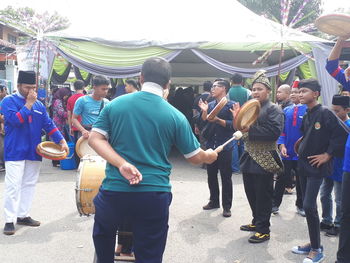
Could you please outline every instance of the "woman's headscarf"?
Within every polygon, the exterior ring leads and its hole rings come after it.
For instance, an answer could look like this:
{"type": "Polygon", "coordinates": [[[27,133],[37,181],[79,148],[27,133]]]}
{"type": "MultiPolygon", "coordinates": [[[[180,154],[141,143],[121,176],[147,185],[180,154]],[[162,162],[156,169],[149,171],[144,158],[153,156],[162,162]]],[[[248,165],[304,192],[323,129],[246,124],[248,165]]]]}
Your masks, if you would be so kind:
{"type": "Polygon", "coordinates": [[[54,92],[53,99],[59,99],[63,101],[63,98],[66,96],[70,97],[69,96],[71,95],[71,91],[68,89],[64,87],[61,87],[63,88],[59,88],[55,93],[54,92]]]}

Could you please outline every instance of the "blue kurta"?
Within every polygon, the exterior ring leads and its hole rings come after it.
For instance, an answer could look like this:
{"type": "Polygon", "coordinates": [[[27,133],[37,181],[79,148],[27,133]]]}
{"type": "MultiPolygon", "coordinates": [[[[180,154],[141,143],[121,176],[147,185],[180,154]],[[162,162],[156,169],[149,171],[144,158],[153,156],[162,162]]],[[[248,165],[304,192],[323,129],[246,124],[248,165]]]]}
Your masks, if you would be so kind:
{"type": "Polygon", "coordinates": [[[48,115],[45,107],[41,102],[37,100],[32,107],[31,110],[24,106],[26,102],[24,97],[17,93],[5,97],[2,102],[1,109],[5,119],[5,134],[6,134],[4,142],[4,157],[5,161],[20,161],[25,160],[40,161],[43,159],[36,152],[37,145],[41,142],[42,130],[45,130],[48,135],[52,138],[55,143],[59,143],[63,138],[62,134],[60,133],[55,125],[48,115]]]}
{"type": "Polygon", "coordinates": [[[287,153],[290,157],[282,157],[282,159],[287,160],[298,160],[298,157],[294,150],[294,145],[297,140],[302,136],[300,129],[303,117],[305,114],[308,106],[301,104],[290,106],[283,110],[285,119],[284,120],[284,128],[283,132],[279,138],[276,144],[284,144],[287,149],[287,153]]]}
{"type": "Polygon", "coordinates": [[[344,68],[343,70],[339,65],[339,59],[335,59],[337,60],[327,60],[326,69],[330,75],[334,78],[343,86],[343,90],[350,91],[350,80],[348,81],[346,80],[344,72],[344,68]]]}

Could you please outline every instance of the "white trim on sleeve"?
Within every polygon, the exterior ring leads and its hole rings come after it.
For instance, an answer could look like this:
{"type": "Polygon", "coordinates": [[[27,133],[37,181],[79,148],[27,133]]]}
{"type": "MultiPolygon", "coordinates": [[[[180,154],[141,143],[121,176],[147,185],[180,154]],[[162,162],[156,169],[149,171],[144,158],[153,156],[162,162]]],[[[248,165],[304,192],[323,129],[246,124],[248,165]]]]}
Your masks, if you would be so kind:
{"type": "Polygon", "coordinates": [[[194,156],[200,152],[201,148],[199,148],[197,149],[192,152],[185,154],[184,155],[185,158],[188,159],[194,156]]]}
{"type": "Polygon", "coordinates": [[[98,132],[99,133],[106,137],[107,140],[108,138],[109,137],[107,132],[101,129],[97,128],[92,128],[92,131],[98,132]]]}

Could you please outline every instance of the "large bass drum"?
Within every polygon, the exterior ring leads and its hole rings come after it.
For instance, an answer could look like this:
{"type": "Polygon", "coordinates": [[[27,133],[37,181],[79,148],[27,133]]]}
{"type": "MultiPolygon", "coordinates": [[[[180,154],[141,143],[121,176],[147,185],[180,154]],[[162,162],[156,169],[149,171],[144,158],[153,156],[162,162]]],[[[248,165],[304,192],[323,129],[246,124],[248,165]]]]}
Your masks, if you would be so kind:
{"type": "Polygon", "coordinates": [[[75,193],[76,191],[76,203],[79,214],[88,216],[95,213],[95,208],[93,202],[94,197],[96,196],[99,190],[101,184],[105,176],[105,172],[106,162],[102,157],[98,156],[89,155],[85,155],[81,160],[78,170],[75,193]]]}

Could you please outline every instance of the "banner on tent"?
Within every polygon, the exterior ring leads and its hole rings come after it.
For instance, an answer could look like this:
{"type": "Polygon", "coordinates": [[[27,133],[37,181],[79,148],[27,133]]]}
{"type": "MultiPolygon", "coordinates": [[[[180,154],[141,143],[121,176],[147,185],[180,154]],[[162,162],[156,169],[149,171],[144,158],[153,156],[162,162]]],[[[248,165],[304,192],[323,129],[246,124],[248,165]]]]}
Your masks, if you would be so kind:
{"type": "Polygon", "coordinates": [[[17,58],[19,70],[31,70],[37,72],[38,67],[39,65],[39,69],[40,79],[44,79],[46,80],[49,78],[50,72],[55,55],[49,47],[47,41],[40,41],[40,46],[38,41],[32,41],[27,44],[23,46],[18,46],[16,49],[17,54],[17,58]],[[41,58],[39,59],[39,53],[41,58]],[[40,47],[40,53],[39,52],[40,47]]]}

